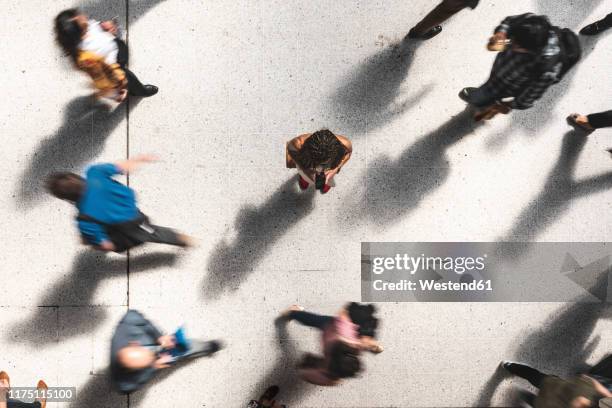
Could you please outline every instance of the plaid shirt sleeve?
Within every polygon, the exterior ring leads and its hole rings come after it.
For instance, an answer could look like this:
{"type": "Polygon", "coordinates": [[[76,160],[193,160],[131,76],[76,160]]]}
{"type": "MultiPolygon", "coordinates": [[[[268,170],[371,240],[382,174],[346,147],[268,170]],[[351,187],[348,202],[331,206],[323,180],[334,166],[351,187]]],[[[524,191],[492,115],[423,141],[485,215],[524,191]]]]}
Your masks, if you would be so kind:
{"type": "Polygon", "coordinates": [[[529,79],[529,67],[525,63],[524,59],[519,55],[510,52],[506,52],[498,55],[490,77],[486,84],[484,85],[487,89],[487,93],[497,99],[514,95],[520,90],[529,79]]]}
{"type": "Polygon", "coordinates": [[[561,64],[557,64],[555,70],[542,73],[538,78],[530,82],[530,83],[519,95],[515,97],[510,106],[514,109],[522,110],[530,108],[533,106],[534,102],[541,98],[544,93],[550,86],[558,81],[558,75],[561,68],[561,64]]]}

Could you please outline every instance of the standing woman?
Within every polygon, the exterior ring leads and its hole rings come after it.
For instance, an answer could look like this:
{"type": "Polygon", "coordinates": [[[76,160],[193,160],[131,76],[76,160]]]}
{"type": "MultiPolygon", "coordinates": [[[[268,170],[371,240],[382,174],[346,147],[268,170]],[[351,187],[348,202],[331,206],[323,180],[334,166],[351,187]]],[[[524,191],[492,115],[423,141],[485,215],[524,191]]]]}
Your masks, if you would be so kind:
{"type": "Polygon", "coordinates": [[[297,168],[299,175],[299,186],[304,191],[312,184],[325,195],[334,185],[333,181],[334,177],[351,157],[352,149],[352,144],[346,137],[333,134],[330,130],[324,129],[311,134],[305,134],[292,139],[287,143],[286,156],[286,164],[288,168],[297,168]]]}
{"type": "Polygon", "coordinates": [[[128,48],[125,42],[117,36],[118,26],[112,21],[99,22],[92,19],[77,9],[73,8],[61,12],[55,19],[55,29],[56,39],[66,55],[70,57],[77,68],[87,73],[91,78],[97,90],[95,94],[96,98],[104,97],[111,98],[118,102],[122,102],[129,95],[144,97],[152,96],[158,92],[158,87],[151,85],[143,85],[133,73],[127,69],[128,59],[128,48]]]}

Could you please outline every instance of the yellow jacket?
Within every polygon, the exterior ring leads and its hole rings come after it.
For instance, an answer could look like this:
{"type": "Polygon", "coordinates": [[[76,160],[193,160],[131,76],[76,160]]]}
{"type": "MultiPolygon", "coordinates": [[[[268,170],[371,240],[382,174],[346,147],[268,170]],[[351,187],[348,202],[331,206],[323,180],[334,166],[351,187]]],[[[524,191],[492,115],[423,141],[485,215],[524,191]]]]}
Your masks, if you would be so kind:
{"type": "Polygon", "coordinates": [[[110,65],[105,62],[103,57],[92,52],[81,50],[78,55],[77,62],[78,68],[87,73],[92,78],[95,87],[99,90],[101,94],[107,94],[125,87],[127,83],[125,71],[116,63],[110,65]]]}

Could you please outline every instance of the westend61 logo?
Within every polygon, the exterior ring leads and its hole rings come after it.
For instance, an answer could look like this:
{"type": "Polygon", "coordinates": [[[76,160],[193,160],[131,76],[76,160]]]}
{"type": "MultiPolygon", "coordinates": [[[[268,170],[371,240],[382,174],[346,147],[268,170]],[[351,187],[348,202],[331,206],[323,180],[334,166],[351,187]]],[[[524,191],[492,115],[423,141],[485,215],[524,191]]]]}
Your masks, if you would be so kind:
{"type": "Polygon", "coordinates": [[[608,293],[612,254],[612,243],[559,243],[501,242],[482,243],[462,242],[419,243],[367,243],[362,243],[361,292],[363,302],[481,302],[485,301],[524,302],[606,302],[612,298],[608,293]]]}
{"type": "Polygon", "coordinates": [[[405,253],[403,254],[396,254],[395,257],[374,257],[372,260],[372,272],[375,274],[381,274],[387,271],[395,270],[402,271],[406,271],[413,275],[422,270],[437,270],[452,271],[458,274],[462,274],[468,271],[483,271],[486,267],[485,262],[488,254],[477,257],[451,257],[429,256],[422,254],[416,257],[405,253]]]}

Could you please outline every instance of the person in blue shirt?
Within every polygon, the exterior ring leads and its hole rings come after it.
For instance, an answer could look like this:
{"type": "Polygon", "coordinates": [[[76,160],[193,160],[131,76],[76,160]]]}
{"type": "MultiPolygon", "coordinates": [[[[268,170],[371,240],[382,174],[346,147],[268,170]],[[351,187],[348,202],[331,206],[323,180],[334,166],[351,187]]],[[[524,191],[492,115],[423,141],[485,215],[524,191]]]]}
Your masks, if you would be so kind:
{"type": "Polygon", "coordinates": [[[77,223],[84,243],[104,251],[122,252],[147,242],[159,243],[187,247],[191,245],[191,238],[168,228],[150,224],[148,217],[139,211],[136,202],[134,190],[112,178],[116,175],[128,173],[142,164],[156,160],[153,156],[143,155],[131,159],[114,163],[95,164],[87,169],[85,178],[73,173],[67,172],[54,173],[47,179],[46,186],[51,194],[74,204],[79,212],[77,223]]]}

